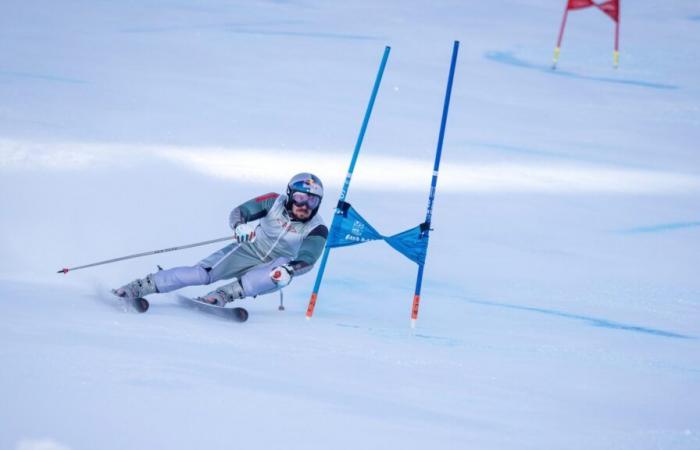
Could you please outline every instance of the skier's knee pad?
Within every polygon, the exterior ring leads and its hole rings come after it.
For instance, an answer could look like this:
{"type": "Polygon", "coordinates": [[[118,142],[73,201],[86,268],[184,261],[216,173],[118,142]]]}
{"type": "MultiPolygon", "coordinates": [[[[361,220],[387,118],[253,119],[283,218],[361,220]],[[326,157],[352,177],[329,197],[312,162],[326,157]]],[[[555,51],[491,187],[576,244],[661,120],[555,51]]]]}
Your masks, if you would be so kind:
{"type": "Polygon", "coordinates": [[[273,292],[281,288],[271,280],[270,273],[273,268],[287,263],[291,260],[286,257],[280,257],[266,264],[254,268],[245,273],[240,280],[241,285],[246,296],[249,297],[273,292]]]}
{"type": "Polygon", "coordinates": [[[152,275],[159,293],[164,293],[179,289],[187,286],[208,284],[211,282],[209,273],[203,266],[193,266],[189,267],[178,267],[158,272],[152,275]]]}

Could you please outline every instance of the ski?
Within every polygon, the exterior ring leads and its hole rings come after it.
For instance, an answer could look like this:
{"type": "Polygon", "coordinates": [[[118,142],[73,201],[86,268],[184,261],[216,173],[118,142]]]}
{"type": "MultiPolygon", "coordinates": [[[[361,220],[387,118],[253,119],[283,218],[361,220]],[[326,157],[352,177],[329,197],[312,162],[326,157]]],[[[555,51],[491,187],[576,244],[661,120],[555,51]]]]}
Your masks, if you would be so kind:
{"type": "Polygon", "coordinates": [[[115,290],[111,291],[115,296],[126,304],[128,309],[135,311],[139,313],[144,313],[148,310],[150,305],[148,301],[144,298],[136,298],[122,297],[116,294],[115,290]]]}
{"type": "Polygon", "coordinates": [[[238,322],[243,322],[247,321],[249,314],[245,308],[239,307],[229,308],[210,304],[188,297],[177,295],[178,301],[183,305],[196,310],[226,318],[238,322]]]}
{"type": "Polygon", "coordinates": [[[130,307],[139,313],[144,313],[149,309],[150,305],[148,301],[144,298],[134,298],[136,299],[131,299],[126,302],[128,302],[130,307]]]}

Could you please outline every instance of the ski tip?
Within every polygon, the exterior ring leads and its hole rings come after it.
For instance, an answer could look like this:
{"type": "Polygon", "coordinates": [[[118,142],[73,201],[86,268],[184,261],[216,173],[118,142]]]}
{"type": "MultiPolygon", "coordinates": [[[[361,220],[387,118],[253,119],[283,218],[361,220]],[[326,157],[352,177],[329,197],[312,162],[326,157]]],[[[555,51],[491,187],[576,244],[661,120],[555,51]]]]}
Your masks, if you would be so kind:
{"type": "Polygon", "coordinates": [[[68,273],[70,269],[66,268],[65,268],[58,270],[57,273],[61,273],[66,274],[68,273]]]}
{"type": "Polygon", "coordinates": [[[132,303],[137,312],[142,313],[147,312],[150,306],[150,305],[148,301],[144,298],[136,298],[132,303]]]}
{"type": "Polygon", "coordinates": [[[248,320],[249,314],[247,310],[243,308],[237,307],[238,308],[233,308],[234,317],[237,321],[242,322],[244,322],[248,320]]]}

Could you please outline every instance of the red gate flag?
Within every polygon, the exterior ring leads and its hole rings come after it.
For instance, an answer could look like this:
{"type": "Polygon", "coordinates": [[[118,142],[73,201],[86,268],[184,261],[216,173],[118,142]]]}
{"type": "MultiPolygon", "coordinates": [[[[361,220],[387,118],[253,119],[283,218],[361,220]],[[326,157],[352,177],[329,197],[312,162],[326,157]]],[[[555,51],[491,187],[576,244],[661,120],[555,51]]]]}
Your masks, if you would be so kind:
{"type": "Polygon", "coordinates": [[[603,12],[612,18],[615,22],[619,22],[619,13],[620,9],[619,4],[619,0],[609,0],[601,4],[597,5],[603,12]]]}
{"type": "Polygon", "coordinates": [[[565,9],[556,47],[555,47],[553,64],[552,69],[555,69],[559,58],[561,44],[566,23],[569,11],[591,7],[595,7],[599,9],[608,16],[615,22],[614,64],[614,67],[617,68],[619,61],[619,35],[620,13],[620,0],[608,0],[602,3],[597,3],[592,0],[567,0],[567,4],[565,9]]]}
{"type": "Polygon", "coordinates": [[[593,6],[597,7],[606,14],[612,18],[616,23],[619,19],[619,0],[609,0],[599,4],[596,3],[591,0],[568,0],[567,10],[572,10],[581,9],[593,6]]]}
{"type": "Polygon", "coordinates": [[[595,4],[592,0],[569,0],[568,2],[567,9],[569,10],[580,9],[592,6],[596,5],[595,4]]]}

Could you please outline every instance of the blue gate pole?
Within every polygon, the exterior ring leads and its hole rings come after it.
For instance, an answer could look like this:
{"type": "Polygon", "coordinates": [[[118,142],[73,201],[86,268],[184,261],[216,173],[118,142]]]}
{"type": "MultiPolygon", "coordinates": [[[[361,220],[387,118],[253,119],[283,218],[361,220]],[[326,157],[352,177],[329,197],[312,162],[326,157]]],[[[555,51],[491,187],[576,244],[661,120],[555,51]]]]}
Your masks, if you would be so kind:
{"type": "MultiPolygon", "coordinates": [[[[386,45],[382,58],[362,124],[354,150],[352,158],[345,181],[340,194],[339,202],[344,201],[347,195],[355,166],[373,108],[377,94],[379,89],[390,51],[390,47],[386,45]]],[[[319,269],[309,303],[306,315],[307,320],[311,319],[316,303],[317,298],[330,250],[330,238],[326,242],[319,269]]],[[[336,208],[331,227],[331,234],[329,234],[329,238],[338,221],[339,214],[342,214],[339,208],[336,208]]]]}
{"type": "MultiPolygon", "coordinates": [[[[427,210],[425,223],[426,225],[421,237],[426,240],[426,254],[428,244],[433,205],[436,189],[445,131],[454,76],[455,69],[459,46],[459,41],[454,41],[450,68],[444,103],[440,129],[435,159],[427,210]]],[[[415,329],[418,314],[424,267],[424,263],[419,265],[415,290],[411,314],[411,326],[415,329]]]]}

